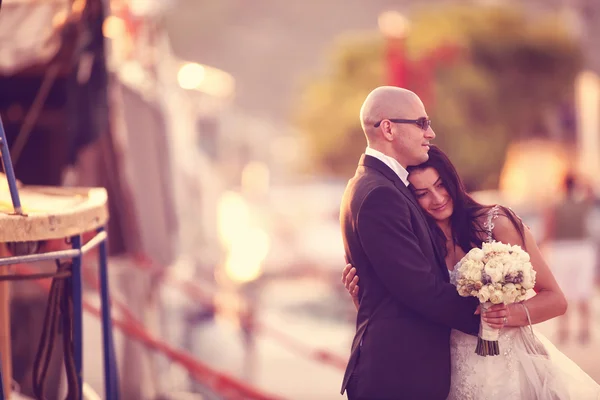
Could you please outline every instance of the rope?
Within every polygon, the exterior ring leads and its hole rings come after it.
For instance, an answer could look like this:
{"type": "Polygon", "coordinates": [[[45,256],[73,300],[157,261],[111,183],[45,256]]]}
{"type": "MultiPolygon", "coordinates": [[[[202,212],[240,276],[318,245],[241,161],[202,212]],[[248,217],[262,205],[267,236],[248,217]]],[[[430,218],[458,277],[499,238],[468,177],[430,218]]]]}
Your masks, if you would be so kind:
{"type": "Polygon", "coordinates": [[[26,116],[20,130],[11,147],[11,157],[13,165],[17,165],[18,161],[23,149],[25,146],[40,114],[56,78],[60,70],[60,66],[57,62],[48,67],[41,86],[35,98],[33,103],[26,116]]]}
{"type": "MultiPolygon", "coordinates": [[[[72,336],[72,305],[71,292],[67,278],[71,276],[71,262],[61,264],[57,263],[57,272],[49,274],[38,274],[26,273],[32,270],[21,264],[23,271],[16,277],[9,276],[9,280],[24,279],[35,279],[39,285],[49,290],[49,297],[43,332],[34,367],[34,392],[37,399],[43,400],[43,386],[49,363],[53,343],[58,326],[59,310],[62,311],[63,320],[62,331],[70,333],[63,336],[65,355],[65,363],[69,392],[66,400],[81,400],[76,398],[78,382],[74,362],[72,336]],[[54,278],[51,286],[46,282],[38,281],[42,278],[54,278]]],[[[193,378],[207,385],[228,399],[236,399],[240,397],[252,399],[275,399],[226,375],[213,370],[192,357],[151,336],[145,329],[143,325],[122,302],[112,299],[111,303],[124,315],[122,319],[113,319],[114,326],[132,339],[140,342],[146,347],[163,354],[172,361],[181,365],[188,370],[193,378]]],[[[313,348],[274,327],[258,322],[254,329],[270,336],[291,351],[319,362],[333,366],[342,370],[345,366],[345,359],[326,350],[313,348]]],[[[161,283],[177,287],[188,296],[206,306],[215,307],[212,297],[206,293],[196,283],[161,276],[156,283],[161,283]]],[[[99,290],[99,283],[88,268],[82,267],[83,279],[94,289],[99,290]]],[[[100,318],[100,310],[84,301],[84,309],[100,318]]],[[[152,264],[139,261],[133,264],[147,273],[152,264]]]]}
{"type": "MultiPolygon", "coordinates": [[[[189,371],[190,375],[196,380],[203,383],[221,395],[223,399],[232,400],[244,399],[249,400],[282,400],[278,397],[263,393],[252,387],[232,377],[212,369],[208,366],[184,352],[162,341],[148,333],[140,322],[134,319],[117,319],[113,317],[112,321],[114,327],[120,330],[123,334],[140,343],[149,349],[164,355],[173,362],[179,364],[189,371]]],[[[101,319],[101,312],[99,308],[83,300],[83,310],[100,319],[101,319]]],[[[45,290],[52,292],[52,288],[47,281],[38,280],[34,282],[45,290]]],[[[20,270],[26,273],[33,269],[29,266],[22,263],[20,270]]],[[[68,397],[67,400],[81,400],[68,397]]],[[[46,400],[42,397],[37,397],[38,400],[46,400]]],[[[134,316],[129,312],[130,318],[134,316]]]]}
{"type": "Polygon", "coordinates": [[[4,275],[0,276],[0,281],[18,281],[35,280],[52,278],[57,279],[62,279],[67,278],[71,276],[71,272],[63,271],[65,272],[43,273],[23,275],[4,275]]]}
{"type": "MultiPolygon", "coordinates": [[[[33,369],[33,389],[36,399],[45,400],[44,389],[54,345],[56,334],[62,331],[64,359],[68,387],[67,400],[78,400],[78,387],[79,383],[75,366],[73,336],[73,307],[71,287],[73,283],[67,278],[71,276],[72,262],[62,262],[57,261],[57,270],[50,288],[43,329],[38,347],[33,369]]],[[[49,274],[36,274],[40,276],[49,274]]],[[[26,275],[30,277],[35,275],[26,275]]]]}
{"type": "MultiPolygon", "coordinates": [[[[301,356],[333,367],[341,371],[345,370],[348,360],[344,357],[324,349],[315,348],[275,327],[267,324],[261,321],[256,321],[252,327],[255,331],[265,334],[274,339],[286,349],[301,356]]],[[[215,310],[218,308],[213,299],[201,286],[194,282],[190,281],[176,279],[164,274],[166,268],[160,269],[152,265],[151,261],[144,257],[138,256],[132,265],[144,272],[153,271],[161,271],[164,273],[156,280],[157,287],[162,284],[177,289],[189,298],[210,309],[215,310]]],[[[253,302],[247,298],[242,298],[251,305],[253,302]]],[[[249,322],[244,319],[244,323],[249,322]]]]}

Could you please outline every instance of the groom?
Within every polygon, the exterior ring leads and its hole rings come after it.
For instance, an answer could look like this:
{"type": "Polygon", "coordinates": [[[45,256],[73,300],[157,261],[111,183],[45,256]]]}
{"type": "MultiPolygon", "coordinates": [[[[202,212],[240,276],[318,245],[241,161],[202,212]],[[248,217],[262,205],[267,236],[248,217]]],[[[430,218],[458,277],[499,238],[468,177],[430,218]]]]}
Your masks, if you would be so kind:
{"type": "Polygon", "coordinates": [[[368,146],[359,163],[355,176],[349,181],[341,203],[340,219],[346,255],[349,263],[355,266],[360,277],[361,294],[354,340],[342,386],[342,394],[346,391],[350,400],[414,399],[441,400],[446,399],[450,385],[450,351],[449,339],[451,327],[476,336],[479,329],[479,316],[474,314],[478,305],[475,297],[463,298],[449,282],[449,275],[443,258],[435,245],[423,213],[408,188],[406,167],[420,164],[428,159],[429,143],[435,136],[423,104],[415,93],[396,87],[378,87],[369,94],[360,111],[361,124],[366,137],[368,146]]]}

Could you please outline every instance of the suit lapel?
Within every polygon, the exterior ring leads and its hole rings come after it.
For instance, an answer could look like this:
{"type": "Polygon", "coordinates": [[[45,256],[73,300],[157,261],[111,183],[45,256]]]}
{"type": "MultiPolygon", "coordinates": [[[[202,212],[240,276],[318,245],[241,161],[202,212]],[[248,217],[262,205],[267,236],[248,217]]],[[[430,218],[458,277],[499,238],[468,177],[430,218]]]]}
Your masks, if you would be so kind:
{"type": "Polygon", "coordinates": [[[373,168],[382,174],[391,181],[392,181],[397,188],[417,209],[422,221],[426,228],[430,238],[434,252],[436,258],[440,267],[443,271],[445,277],[449,276],[445,261],[435,240],[422,210],[414,196],[397,174],[390,168],[377,158],[363,154],[360,160],[359,165],[373,168]]]}
{"type": "Polygon", "coordinates": [[[393,182],[400,192],[414,205],[419,209],[419,213],[422,211],[413,195],[402,180],[400,178],[394,171],[377,158],[367,155],[363,154],[360,160],[359,166],[360,165],[376,169],[388,179],[393,182]]]}

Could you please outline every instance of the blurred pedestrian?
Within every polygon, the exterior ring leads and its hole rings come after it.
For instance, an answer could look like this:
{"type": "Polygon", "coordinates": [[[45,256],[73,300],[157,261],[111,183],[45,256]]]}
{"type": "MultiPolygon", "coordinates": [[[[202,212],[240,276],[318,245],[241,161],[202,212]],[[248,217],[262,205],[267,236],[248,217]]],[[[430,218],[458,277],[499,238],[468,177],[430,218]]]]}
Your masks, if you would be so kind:
{"type": "Polygon", "coordinates": [[[588,228],[593,202],[588,191],[582,191],[575,174],[569,173],[565,176],[563,183],[564,197],[550,209],[546,216],[545,225],[545,237],[547,256],[553,272],[569,303],[569,310],[559,319],[558,338],[559,342],[566,342],[569,337],[569,317],[578,311],[580,319],[579,340],[583,343],[587,343],[590,338],[590,302],[593,294],[596,263],[596,252],[595,245],[588,228]]]}

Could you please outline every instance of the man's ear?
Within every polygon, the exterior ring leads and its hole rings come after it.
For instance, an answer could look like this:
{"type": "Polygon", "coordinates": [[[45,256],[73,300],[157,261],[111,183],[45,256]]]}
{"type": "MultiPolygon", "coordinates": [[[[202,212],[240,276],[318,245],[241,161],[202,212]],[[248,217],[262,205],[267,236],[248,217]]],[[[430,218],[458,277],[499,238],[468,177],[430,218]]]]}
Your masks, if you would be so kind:
{"type": "Polygon", "coordinates": [[[381,126],[381,128],[383,132],[384,138],[389,141],[391,141],[393,138],[393,134],[391,131],[391,125],[389,122],[385,121],[384,121],[381,126]]]}

